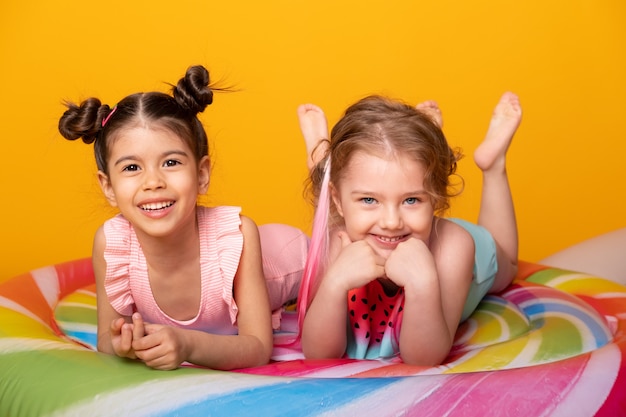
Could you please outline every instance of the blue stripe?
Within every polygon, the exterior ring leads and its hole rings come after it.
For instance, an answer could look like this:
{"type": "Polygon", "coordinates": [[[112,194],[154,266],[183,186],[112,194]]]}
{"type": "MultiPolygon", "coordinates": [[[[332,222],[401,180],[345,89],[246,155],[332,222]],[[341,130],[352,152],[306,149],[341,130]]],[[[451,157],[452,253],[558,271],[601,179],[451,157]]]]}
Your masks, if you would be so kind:
{"type": "Polygon", "coordinates": [[[365,396],[396,382],[402,378],[331,378],[327,379],[311,378],[302,378],[295,380],[286,380],[286,382],[243,390],[232,393],[209,397],[201,402],[187,405],[160,415],[185,417],[198,416],[241,416],[245,415],[264,416],[296,416],[301,417],[318,415],[319,413],[331,411],[365,396]]]}
{"type": "Polygon", "coordinates": [[[545,316],[552,312],[556,312],[563,313],[567,315],[575,317],[582,321],[592,334],[596,342],[596,347],[602,347],[612,340],[609,332],[603,322],[601,323],[594,317],[580,308],[566,304],[549,302],[543,302],[530,305],[524,308],[524,312],[532,319],[532,322],[538,321],[545,318],[545,316]],[[534,316],[540,316],[537,318],[534,316]]]}
{"type": "Polygon", "coordinates": [[[62,329],[63,331],[68,337],[73,338],[81,342],[86,344],[96,350],[97,342],[97,334],[92,332],[85,332],[62,329]]]}

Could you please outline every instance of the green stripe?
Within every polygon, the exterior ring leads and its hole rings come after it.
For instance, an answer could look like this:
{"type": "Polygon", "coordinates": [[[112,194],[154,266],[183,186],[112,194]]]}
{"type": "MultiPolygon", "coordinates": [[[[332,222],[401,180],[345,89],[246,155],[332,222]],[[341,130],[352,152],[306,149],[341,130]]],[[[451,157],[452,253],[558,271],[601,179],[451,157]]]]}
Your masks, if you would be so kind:
{"type": "Polygon", "coordinates": [[[76,306],[69,306],[59,305],[55,310],[54,315],[57,322],[61,322],[82,323],[88,324],[97,325],[97,313],[95,309],[91,308],[87,308],[76,306]]]}
{"type": "Polygon", "coordinates": [[[487,324],[498,319],[490,315],[484,314],[485,312],[489,312],[504,321],[504,325],[508,328],[508,335],[507,339],[513,339],[527,333],[529,329],[529,324],[525,315],[516,305],[507,300],[499,299],[499,302],[493,301],[486,298],[479,305],[472,317],[477,320],[479,326],[477,330],[477,334],[484,333],[481,337],[495,341],[501,341],[502,334],[487,336],[489,330],[484,329],[487,324]]]}
{"type": "Polygon", "coordinates": [[[530,282],[549,286],[549,282],[556,278],[558,278],[575,273],[573,272],[556,268],[549,268],[537,272],[528,277],[526,281],[530,282]]]}
{"type": "Polygon", "coordinates": [[[61,410],[82,400],[88,400],[99,394],[140,384],[149,381],[172,379],[199,372],[218,372],[188,368],[171,371],[155,371],[138,362],[123,359],[113,356],[86,351],[70,350],[55,350],[53,351],[35,351],[6,354],[0,355],[0,399],[0,416],[30,416],[37,417],[61,410]]]}
{"type": "Polygon", "coordinates": [[[562,359],[578,355],[583,351],[582,338],[579,330],[571,321],[566,318],[554,317],[547,317],[541,329],[541,335],[542,339],[541,344],[532,362],[536,363],[553,362],[562,359]]]}

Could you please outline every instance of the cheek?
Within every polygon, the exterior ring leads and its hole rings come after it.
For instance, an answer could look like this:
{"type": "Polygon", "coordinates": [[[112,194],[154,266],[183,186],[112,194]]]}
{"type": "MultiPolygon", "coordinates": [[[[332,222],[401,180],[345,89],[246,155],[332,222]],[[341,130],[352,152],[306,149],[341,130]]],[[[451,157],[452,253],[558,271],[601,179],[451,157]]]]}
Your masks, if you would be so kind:
{"type": "Polygon", "coordinates": [[[345,212],[344,221],[346,229],[351,238],[355,238],[354,234],[359,234],[366,233],[371,227],[375,220],[372,216],[365,213],[361,211],[355,210],[346,210],[345,212]]]}
{"type": "Polygon", "coordinates": [[[133,190],[133,188],[129,183],[128,181],[124,181],[116,183],[114,187],[112,187],[113,192],[117,199],[127,199],[134,194],[132,190],[133,190]]]}
{"type": "Polygon", "coordinates": [[[194,193],[197,194],[201,187],[200,183],[198,180],[198,176],[191,173],[178,173],[180,174],[173,175],[168,178],[168,185],[182,192],[194,193]]]}
{"type": "Polygon", "coordinates": [[[419,233],[420,240],[426,240],[430,236],[430,232],[432,228],[433,217],[434,218],[432,213],[424,212],[420,216],[414,217],[410,224],[410,226],[414,231],[419,233]]]}

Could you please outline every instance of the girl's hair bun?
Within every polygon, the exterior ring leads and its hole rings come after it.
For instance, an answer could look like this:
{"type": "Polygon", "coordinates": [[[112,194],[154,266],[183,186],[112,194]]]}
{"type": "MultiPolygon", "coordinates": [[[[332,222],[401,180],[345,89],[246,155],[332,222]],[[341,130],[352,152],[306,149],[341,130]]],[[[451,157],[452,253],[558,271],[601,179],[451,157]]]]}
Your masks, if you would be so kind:
{"type": "Polygon", "coordinates": [[[173,96],[180,106],[194,115],[204,111],[206,107],[212,103],[213,99],[213,90],[209,87],[210,81],[209,72],[201,65],[190,67],[183,78],[178,81],[177,85],[173,87],[173,96]]]}
{"type": "Polygon", "coordinates": [[[59,120],[59,131],[63,137],[69,140],[73,140],[82,139],[84,143],[89,144],[93,143],[96,139],[102,127],[102,122],[111,111],[110,105],[103,105],[99,99],[95,98],[88,98],[78,105],[68,102],[64,103],[67,109],[59,120]]]}

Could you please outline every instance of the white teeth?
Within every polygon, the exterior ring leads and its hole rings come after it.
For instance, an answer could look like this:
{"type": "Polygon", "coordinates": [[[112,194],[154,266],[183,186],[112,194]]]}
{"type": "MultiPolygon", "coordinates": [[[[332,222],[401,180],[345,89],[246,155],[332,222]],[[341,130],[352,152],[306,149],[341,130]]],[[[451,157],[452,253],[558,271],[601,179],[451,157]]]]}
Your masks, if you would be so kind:
{"type": "Polygon", "coordinates": [[[158,210],[169,207],[169,206],[173,205],[173,202],[169,201],[171,202],[166,202],[152,203],[141,205],[140,208],[144,210],[158,210]]]}
{"type": "Polygon", "coordinates": [[[400,240],[401,240],[402,237],[389,237],[379,236],[379,239],[385,242],[396,242],[400,240]]]}

